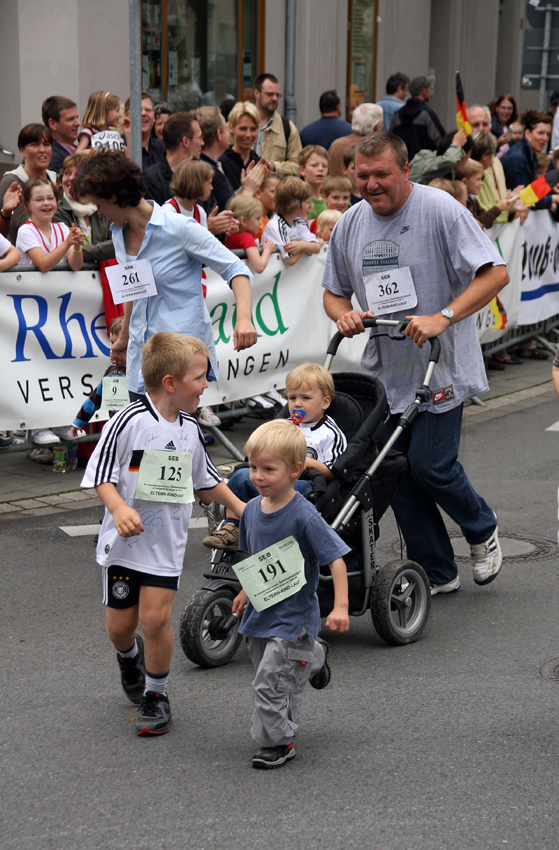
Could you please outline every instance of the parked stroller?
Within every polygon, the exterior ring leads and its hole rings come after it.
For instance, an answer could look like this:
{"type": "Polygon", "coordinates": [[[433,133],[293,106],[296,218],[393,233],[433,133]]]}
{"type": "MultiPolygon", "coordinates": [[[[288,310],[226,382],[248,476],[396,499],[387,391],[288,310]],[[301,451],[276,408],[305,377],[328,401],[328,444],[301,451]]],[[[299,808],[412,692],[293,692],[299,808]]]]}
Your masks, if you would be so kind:
{"type": "MultiPolygon", "coordinates": [[[[382,438],[390,413],[384,387],[378,379],[358,373],[332,373],[336,392],[328,411],[345,434],[349,445],[333,465],[334,480],[327,483],[322,475],[314,470],[308,470],[314,488],[309,497],[324,518],[352,549],[351,553],[345,557],[348,573],[350,616],[360,616],[370,611],[374,627],[382,639],[391,645],[404,645],[416,641],[425,629],[430,612],[431,598],[429,581],[422,567],[414,561],[399,559],[382,566],[376,560],[376,545],[379,535],[379,522],[389,505],[407,462],[402,454],[393,450],[392,446],[404,430],[411,426],[421,406],[430,396],[429,384],[440,353],[440,341],[436,337],[430,340],[431,347],[428,366],[423,384],[417,391],[415,399],[401,416],[394,432],[384,444],[382,438]]],[[[221,666],[229,662],[239,648],[242,638],[238,631],[238,618],[231,614],[233,600],[241,588],[235,573],[235,564],[247,557],[246,553],[212,550],[211,572],[203,574],[207,581],[186,604],[180,621],[180,640],[183,651],[192,662],[206,668],[221,666]]],[[[321,616],[326,617],[333,607],[333,582],[328,566],[321,567],[318,592],[321,616]]],[[[407,322],[372,318],[364,321],[365,327],[394,328],[393,333],[381,333],[396,341],[409,341],[404,332],[407,322]]],[[[338,332],[331,340],[324,365],[329,369],[343,336],[338,332]]],[[[289,416],[287,405],[279,416],[289,416]]]]}

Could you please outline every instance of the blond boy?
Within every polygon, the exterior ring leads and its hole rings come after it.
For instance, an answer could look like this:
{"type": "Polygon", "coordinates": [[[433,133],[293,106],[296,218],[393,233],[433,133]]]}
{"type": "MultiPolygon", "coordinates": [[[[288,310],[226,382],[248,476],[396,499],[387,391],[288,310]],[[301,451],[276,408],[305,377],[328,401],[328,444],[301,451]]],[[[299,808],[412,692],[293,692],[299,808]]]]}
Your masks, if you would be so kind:
{"type": "Polygon", "coordinates": [[[194,492],[201,491],[241,515],[245,506],[223,482],[206,453],[201,433],[193,416],[207,383],[209,350],[199,339],[161,331],[149,339],[143,349],[142,368],[146,393],[116,415],[106,426],[86,469],[82,486],[95,488],[106,508],[97,545],[97,560],[103,571],[103,592],[108,636],[115,647],[124,691],[132,702],[140,705],[136,722],[137,735],[160,735],[168,732],[172,719],[167,690],[167,684],[174,640],[171,625],[171,612],[181,574],[194,492]],[[146,645],[137,633],[138,623],[142,626],[146,645]]]}
{"type": "Polygon", "coordinates": [[[247,637],[247,648],[255,669],[253,684],[255,701],[251,729],[252,738],[260,748],[252,760],[252,767],[260,769],[274,769],[282,766],[295,756],[294,739],[298,731],[297,717],[303,690],[308,680],[315,689],[323,689],[330,681],[330,669],[327,663],[328,645],[317,636],[320,630],[320,611],[317,594],[320,564],[329,564],[334,586],[334,605],[325,625],[334,632],[345,632],[349,629],[347,572],[343,558],[351,550],[322,518],[311,503],[294,490],[293,486],[304,466],[307,447],[303,434],[292,422],[276,420],[260,426],[250,437],[245,448],[249,460],[251,480],[260,495],[248,504],[241,519],[240,536],[241,548],[257,558],[238,575],[244,588],[234,600],[232,611],[242,617],[240,632],[247,637]],[[299,571],[300,578],[286,587],[280,576],[287,569],[299,571]],[[273,583],[279,572],[279,583],[273,583]],[[258,599],[257,609],[252,603],[258,599]]]}
{"type": "MultiPolygon", "coordinates": [[[[304,363],[290,371],[286,379],[286,387],[289,412],[302,433],[307,446],[304,468],[317,470],[322,473],[327,481],[333,479],[332,466],[348,444],[344,434],[336,423],[326,412],[332,402],[335,392],[333,379],[327,369],[318,364],[304,363]]],[[[228,520],[223,527],[204,539],[203,544],[209,548],[216,548],[228,551],[237,551],[239,544],[239,520],[232,511],[227,513],[228,520]]],[[[227,484],[243,503],[259,494],[246,467],[235,470],[227,484]]],[[[308,495],[313,488],[309,481],[295,481],[294,488],[303,495],[308,495]]]]}

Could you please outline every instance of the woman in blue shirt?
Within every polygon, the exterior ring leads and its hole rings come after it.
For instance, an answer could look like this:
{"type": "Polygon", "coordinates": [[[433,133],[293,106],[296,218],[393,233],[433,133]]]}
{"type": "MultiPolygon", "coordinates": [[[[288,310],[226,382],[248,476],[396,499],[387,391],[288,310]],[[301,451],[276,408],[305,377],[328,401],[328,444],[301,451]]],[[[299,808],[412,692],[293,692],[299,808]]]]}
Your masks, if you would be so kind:
{"type": "Polygon", "coordinates": [[[145,200],[145,183],[140,169],[121,153],[94,153],[82,159],[74,184],[81,197],[86,197],[97,206],[99,213],[107,215],[112,221],[111,230],[117,260],[120,264],[145,259],[149,260],[157,288],[157,294],[126,303],[122,332],[112,349],[115,353],[127,348],[127,386],[132,393],[143,393],[143,381],[141,373],[141,355],[144,343],[155,333],[164,330],[194,336],[204,341],[210,350],[213,374],[208,377],[217,377],[217,364],[211,322],[204,300],[201,283],[202,264],[207,265],[229,282],[235,296],[237,318],[233,336],[235,350],[240,351],[256,344],[257,336],[251,320],[251,274],[244,263],[238,259],[204,228],[193,219],[182,216],[167,216],[159,205],[145,200]]]}

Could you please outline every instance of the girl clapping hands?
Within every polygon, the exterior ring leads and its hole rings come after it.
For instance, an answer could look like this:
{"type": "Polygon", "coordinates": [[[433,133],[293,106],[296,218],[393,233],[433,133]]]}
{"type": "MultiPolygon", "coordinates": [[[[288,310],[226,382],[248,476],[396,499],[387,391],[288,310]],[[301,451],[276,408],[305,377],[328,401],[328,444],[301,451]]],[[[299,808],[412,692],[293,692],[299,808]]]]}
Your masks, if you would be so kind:
{"type": "Polygon", "coordinates": [[[57,211],[57,188],[44,178],[34,178],[26,183],[23,188],[23,200],[24,206],[29,215],[29,220],[18,229],[16,246],[22,255],[19,264],[33,263],[39,271],[45,273],[51,270],[66,256],[71,269],[77,271],[81,269],[83,262],[82,246],[84,239],[83,232],[73,224],[70,229],[63,223],[51,221],[57,211]]]}

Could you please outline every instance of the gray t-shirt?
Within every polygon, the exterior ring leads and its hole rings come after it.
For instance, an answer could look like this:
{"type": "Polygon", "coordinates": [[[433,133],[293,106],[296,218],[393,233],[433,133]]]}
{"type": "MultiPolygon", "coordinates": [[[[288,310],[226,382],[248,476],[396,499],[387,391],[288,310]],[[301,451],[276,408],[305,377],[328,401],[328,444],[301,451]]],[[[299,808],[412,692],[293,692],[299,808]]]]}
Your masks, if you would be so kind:
{"type": "Polygon", "coordinates": [[[263,513],[260,507],[261,496],[249,501],[241,517],[239,539],[239,549],[252,555],[290,536],[294,537],[298,543],[305,561],[305,575],[307,582],[298,592],[261,612],[256,612],[249,600],[239,629],[242,634],[263,638],[278,637],[294,643],[304,628],[310,641],[314,641],[320,629],[320,616],[317,589],[319,574],[319,565],[325,565],[349,553],[350,549],[328,525],[313,505],[298,492],[283,509],[270,513],[263,513]]]}
{"type": "MultiPolygon", "coordinates": [[[[367,202],[350,208],[336,224],[330,241],[322,285],[333,294],[350,298],[355,293],[362,310],[369,310],[364,283],[371,274],[409,266],[417,294],[417,307],[379,317],[401,320],[407,315],[431,315],[440,311],[464,291],[481,267],[487,264],[504,265],[503,259],[468,210],[444,191],[412,183],[412,191],[403,207],[391,216],[376,216],[367,202]]],[[[421,409],[435,413],[448,411],[470,397],[487,391],[488,387],[474,314],[447,329],[440,337],[441,355],[431,382],[431,401],[421,409]]],[[[364,372],[378,377],[386,387],[390,407],[393,414],[405,410],[423,381],[427,367],[430,347],[427,342],[421,350],[407,338],[399,342],[383,338],[368,341],[361,363],[364,372]]]]}

